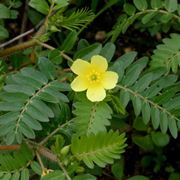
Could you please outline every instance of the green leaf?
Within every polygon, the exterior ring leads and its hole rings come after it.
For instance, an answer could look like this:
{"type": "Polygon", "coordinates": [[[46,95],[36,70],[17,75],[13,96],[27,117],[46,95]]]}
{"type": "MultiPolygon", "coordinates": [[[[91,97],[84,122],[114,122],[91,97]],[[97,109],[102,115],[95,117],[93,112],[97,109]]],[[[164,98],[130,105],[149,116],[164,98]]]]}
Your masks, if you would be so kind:
{"type": "Polygon", "coordinates": [[[9,37],[9,32],[6,30],[8,29],[6,29],[2,26],[0,24],[0,40],[1,40],[5,39],[9,37]]]}
{"type": "MultiPolygon", "coordinates": [[[[59,101],[65,102],[69,102],[68,97],[67,99],[67,95],[66,97],[63,93],[61,93],[54,88],[50,87],[46,87],[48,88],[45,88],[43,92],[48,94],[49,96],[53,96],[56,100],[56,101],[60,102],[59,101]]],[[[41,92],[40,95],[42,94],[41,92]]]]}
{"type": "Polygon", "coordinates": [[[89,46],[90,45],[88,41],[85,39],[80,39],[78,43],[77,48],[78,51],[89,46]]]}
{"type": "Polygon", "coordinates": [[[142,103],[140,98],[135,96],[133,96],[131,97],[132,101],[134,110],[136,117],[139,116],[139,115],[141,112],[142,103]]]}
{"type": "Polygon", "coordinates": [[[16,111],[20,110],[23,104],[21,103],[16,103],[14,102],[15,103],[10,102],[12,103],[6,102],[0,102],[0,111],[16,111]]]}
{"type": "Polygon", "coordinates": [[[50,53],[48,55],[49,60],[51,60],[54,64],[58,64],[58,65],[62,63],[63,59],[61,55],[60,56],[60,51],[57,49],[50,51],[50,53]]]}
{"type": "Polygon", "coordinates": [[[153,141],[156,146],[162,147],[166,146],[169,142],[170,139],[168,135],[166,134],[164,134],[160,132],[152,132],[151,135],[153,141]]]}
{"type": "Polygon", "coordinates": [[[160,121],[160,113],[158,109],[153,107],[151,109],[151,116],[152,124],[155,130],[156,129],[159,127],[160,121]]]}
{"type": "Polygon", "coordinates": [[[179,180],[180,176],[180,173],[178,172],[172,172],[170,175],[168,180],[179,180]]]}
{"type": "Polygon", "coordinates": [[[39,164],[35,161],[33,161],[30,166],[31,166],[31,168],[36,174],[41,175],[42,174],[42,170],[39,164]]]}
{"type": "Polygon", "coordinates": [[[50,94],[45,92],[41,92],[40,94],[39,92],[38,98],[44,101],[52,103],[58,103],[59,101],[57,98],[50,94]]]}
{"type": "Polygon", "coordinates": [[[52,172],[45,176],[43,176],[42,175],[41,180],[66,180],[66,178],[63,172],[59,170],[56,170],[52,172]]]}
{"type": "Polygon", "coordinates": [[[12,175],[11,180],[19,180],[20,174],[18,171],[16,172],[12,175]]]}
{"type": "Polygon", "coordinates": [[[29,170],[25,168],[25,169],[22,170],[21,175],[21,180],[29,180],[29,170]]]}
{"type": "Polygon", "coordinates": [[[165,7],[169,12],[173,12],[177,10],[177,6],[178,4],[177,0],[165,0],[165,7]]]}
{"type": "Polygon", "coordinates": [[[96,180],[96,177],[90,174],[82,174],[84,175],[79,175],[74,177],[73,180],[96,180]]]}
{"type": "Polygon", "coordinates": [[[173,15],[171,14],[163,14],[162,16],[161,14],[160,21],[165,24],[169,22],[173,17],[173,15]]]}
{"type": "Polygon", "coordinates": [[[5,124],[4,126],[0,126],[0,136],[5,136],[6,135],[14,129],[15,123],[12,122],[12,123],[5,124]]]}
{"type": "Polygon", "coordinates": [[[75,158],[76,158],[80,161],[82,160],[89,168],[93,168],[94,167],[94,163],[101,167],[105,167],[107,163],[111,164],[113,163],[113,159],[118,159],[120,158],[120,154],[124,152],[124,148],[126,147],[125,140],[126,142],[125,134],[121,134],[120,136],[118,132],[109,131],[108,133],[102,132],[95,135],[91,134],[88,136],[81,136],[80,138],[76,137],[72,138],[71,150],[75,158]]]}
{"type": "Polygon", "coordinates": [[[130,16],[135,14],[136,10],[136,8],[132,5],[128,3],[125,3],[123,6],[125,12],[130,16]]]}
{"type": "MultiPolygon", "coordinates": [[[[29,171],[28,169],[25,170],[25,168],[30,161],[32,161],[33,157],[32,151],[28,148],[26,144],[22,144],[19,150],[17,150],[13,152],[9,152],[1,153],[0,156],[0,169],[1,173],[3,171],[10,172],[12,173],[12,177],[11,179],[15,180],[19,180],[20,172],[22,177],[22,171],[24,170],[30,172],[29,171]]],[[[22,179],[24,180],[26,178],[22,179]]]]}
{"type": "Polygon", "coordinates": [[[13,85],[8,85],[4,86],[4,90],[7,92],[14,93],[18,93],[19,92],[29,95],[33,95],[35,93],[35,89],[33,87],[26,85],[20,85],[22,86],[17,85],[13,84],[15,85],[11,84],[13,85]]]}
{"type": "MultiPolygon", "coordinates": [[[[170,34],[171,38],[167,38],[163,39],[164,44],[158,45],[156,50],[154,50],[154,55],[152,56],[151,67],[153,68],[160,67],[164,67],[168,70],[166,71],[169,72],[171,68],[175,74],[178,70],[178,67],[180,67],[180,63],[178,63],[180,60],[180,55],[179,57],[180,49],[180,35],[178,34],[170,34]]],[[[171,15],[170,19],[172,17],[171,15]]]]}
{"type": "Polygon", "coordinates": [[[154,147],[153,144],[152,140],[150,136],[151,135],[142,136],[134,135],[132,138],[133,142],[137,145],[143,149],[151,151],[151,149],[152,151],[154,147]]]}
{"type": "Polygon", "coordinates": [[[71,31],[67,36],[65,40],[63,42],[60,48],[62,51],[66,51],[67,52],[71,50],[74,46],[77,40],[77,32],[75,31],[71,31]]]}
{"type": "Polygon", "coordinates": [[[136,176],[131,177],[126,180],[150,180],[148,177],[140,175],[136,175],[136,176]]]}
{"type": "Polygon", "coordinates": [[[119,76],[119,81],[123,78],[124,72],[124,71],[134,60],[137,54],[138,53],[131,51],[133,52],[129,52],[125,54],[116,60],[115,62],[110,69],[113,71],[117,72],[119,76]]]}
{"type": "Polygon", "coordinates": [[[146,14],[142,19],[142,23],[145,24],[149,22],[153,17],[157,15],[157,12],[153,12],[146,14]]]}
{"type": "Polygon", "coordinates": [[[10,11],[4,4],[0,3],[0,13],[1,11],[0,15],[0,19],[5,19],[10,18],[10,11]]]}
{"type": "Polygon", "coordinates": [[[101,55],[106,58],[108,62],[110,62],[114,55],[116,47],[115,47],[114,43],[109,42],[107,43],[106,43],[104,47],[102,49],[100,53],[100,55],[101,55]]]}
{"type": "Polygon", "coordinates": [[[45,15],[47,15],[49,11],[49,6],[46,1],[47,0],[37,0],[39,1],[35,0],[30,0],[29,5],[30,6],[40,12],[45,15]]]}
{"type": "Polygon", "coordinates": [[[111,170],[113,174],[116,178],[118,180],[122,180],[124,175],[124,160],[122,157],[120,160],[116,162],[112,165],[111,170]]]}
{"type": "Polygon", "coordinates": [[[38,110],[39,110],[40,113],[44,114],[49,117],[52,118],[54,117],[54,114],[50,107],[47,107],[49,106],[44,103],[44,102],[37,99],[33,99],[30,104],[32,104],[32,106],[33,106],[38,110]]]}
{"type": "Polygon", "coordinates": [[[133,1],[135,5],[138,10],[142,11],[146,9],[147,9],[147,7],[148,5],[146,0],[133,0],[133,1]]]}
{"type": "Polygon", "coordinates": [[[27,137],[27,138],[34,139],[35,138],[35,134],[33,130],[31,128],[21,121],[20,123],[20,127],[19,128],[23,135],[27,137]]]}
{"type": "Polygon", "coordinates": [[[102,131],[106,131],[106,126],[109,126],[110,124],[109,119],[111,119],[112,110],[111,109],[107,103],[103,102],[98,102],[94,103],[84,98],[85,99],[81,99],[79,98],[77,102],[74,105],[75,109],[73,112],[76,116],[74,121],[75,123],[74,127],[77,133],[80,134],[86,134],[88,135],[92,133],[97,134],[97,133],[102,131]]]}
{"type": "Polygon", "coordinates": [[[151,6],[153,9],[157,9],[161,8],[163,4],[162,5],[162,0],[151,0],[151,6]]]}
{"type": "Polygon", "coordinates": [[[174,138],[177,138],[178,134],[178,130],[177,126],[176,121],[174,118],[170,118],[168,121],[168,125],[170,132],[174,138]]]}
{"type": "Polygon", "coordinates": [[[65,83],[57,81],[53,81],[52,83],[51,81],[51,87],[52,87],[59,91],[71,91],[71,88],[69,84],[67,83],[65,83]]]}
{"type": "Polygon", "coordinates": [[[54,1],[57,5],[56,4],[55,9],[58,9],[68,6],[69,2],[69,0],[54,0],[54,1]]]}
{"type": "Polygon", "coordinates": [[[75,53],[74,58],[75,59],[80,58],[86,60],[90,60],[90,58],[94,55],[96,55],[100,53],[102,48],[102,45],[98,43],[94,43],[96,44],[93,44],[87,47],[82,49],[75,53]]]}
{"type": "Polygon", "coordinates": [[[12,122],[16,120],[16,119],[19,114],[19,112],[9,112],[0,116],[0,125],[7,124],[12,122]]]}
{"type": "Polygon", "coordinates": [[[109,102],[113,105],[112,106],[116,112],[121,114],[125,115],[126,112],[124,107],[122,103],[117,96],[115,96],[111,95],[110,98],[111,98],[111,102],[109,102]]]}
{"type": "Polygon", "coordinates": [[[180,15],[180,4],[178,4],[178,9],[177,12],[178,10],[178,15],[180,15]]]}
{"type": "Polygon", "coordinates": [[[49,83],[48,82],[48,80],[44,74],[32,68],[28,67],[24,68],[21,70],[21,73],[23,76],[30,77],[35,80],[39,82],[41,85],[49,83]]]}
{"type": "Polygon", "coordinates": [[[134,128],[139,131],[147,131],[147,127],[143,121],[142,118],[138,117],[134,120],[133,124],[133,128],[134,128]]]}
{"type": "Polygon", "coordinates": [[[111,38],[111,42],[115,42],[118,37],[122,31],[124,24],[126,24],[127,19],[127,15],[125,14],[123,14],[119,16],[116,23],[113,27],[112,31],[109,32],[110,36],[113,36],[111,38]]]}
{"type": "Polygon", "coordinates": [[[19,13],[17,10],[10,10],[10,18],[12,19],[16,19],[18,17],[19,13]]]}
{"type": "Polygon", "coordinates": [[[35,130],[42,130],[42,127],[40,123],[35,119],[31,117],[27,114],[24,114],[22,118],[22,123],[23,121],[26,125],[35,130]]]}
{"type": "Polygon", "coordinates": [[[22,75],[19,73],[15,75],[14,75],[11,77],[12,79],[13,82],[14,80],[13,85],[15,81],[17,83],[20,85],[23,84],[31,87],[31,86],[36,89],[39,89],[41,86],[41,84],[37,81],[29,77],[26,77],[22,75]]]}
{"type": "Polygon", "coordinates": [[[122,90],[120,92],[120,100],[122,103],[124,107],[125,109],[127,105],[130,100],[130,96],[129,92],[122,90]]]}
{"type": "Polygon", "coordinates": [[[138,78],[143,69],[145,68],[148,62],[148,60],[145,56],[144,58],[142,58],[137,61],[133,64],[127,69],[126,75],[123,79],[121,83],[124,84],[126,84],[126,86],[131,86],[138,78]]]}
{"type": "Polygon", "coordinates": [[[41,122],[48,122],[49,120],[47,116],[41,112],[39,112],[39,110],[33,106],[31,105],[29,105],[27,111],[26,109],[26,113],[30,116],[32,116],[32,118],[36,119],[41,122]]]}
{"type": "Polygon", "coordinates": [[[166,113],[165,112],[161,112],[160,117],[160,128],[163,134],[164,132],[164,135],[167,131],[168,127],[168,118],[166,113]]]}
{"type": "Polygon", "coordinates": [[[63,19],[59,21],[56,21],[56,17],[58,20],[59,18],[59,13],[55,14],[53,17],[53,18],[55,21],[56,22],[52,22],[55,23],[57,28],[62,28],[62,27],[67,29],[71,31],[77,29],[81,29],[79,28],[84,26],[84,24],[91,22],[94,18],[95,15],[93,14],[91,10],[89,10],[86,8],[82,8],[69,14],[69,16],[63,16],[63,19]]]}
{"type": "Polygon", "coordinates": [[[8,173],[4,175],[1,179],[2,180],[10,180],[11,176],[11,173],[8,173]]]}
{"type": "Polygon", "coordinates": [[[125,21],[125,22],[122,27],[122,33],[124,34],[126,32],[130,25],[132,25],[136,19],[141,15],[137,13],[135,15],[131,16],[126,20],[125,21]]]}
{"type": "Polygon", "coordinates": [[[46,58],[42,57],[40,57],[38,61],[38,66],[41,72],[45,75],[46,75],[47,79],[54,80],[54,79],[56,75],[56,70],[54,64],[46,58]]]}

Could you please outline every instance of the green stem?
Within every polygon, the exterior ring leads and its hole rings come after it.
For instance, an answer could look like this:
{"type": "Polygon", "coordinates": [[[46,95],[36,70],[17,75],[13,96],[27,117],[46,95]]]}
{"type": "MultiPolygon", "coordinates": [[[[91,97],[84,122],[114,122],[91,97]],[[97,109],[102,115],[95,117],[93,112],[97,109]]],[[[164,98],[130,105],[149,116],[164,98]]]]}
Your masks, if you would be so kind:
{"type": "Polygon", "coordinates": [[[48,140],[59,131],[63,128],[71,123],[72,123],[73,120],[71,120],[63,124],[58,127],[53,131],[45,138],[39,143],[39,146],[42,146],[47,143],[48,140]]]}

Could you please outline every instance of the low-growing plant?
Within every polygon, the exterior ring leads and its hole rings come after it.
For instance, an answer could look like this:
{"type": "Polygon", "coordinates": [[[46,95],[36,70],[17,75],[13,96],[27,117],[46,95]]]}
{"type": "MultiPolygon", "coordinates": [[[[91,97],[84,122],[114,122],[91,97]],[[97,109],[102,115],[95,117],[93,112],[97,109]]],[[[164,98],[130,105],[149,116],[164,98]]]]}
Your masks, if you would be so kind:
{"type": "Polygon", "coordinates": [[[0,180],[23,180],[34,179],[49,180],[53,179],[68,180],[123,179],[134,180],[163,179],[174,180],[179,179],[179,159],[175,162],[176,157],[180,148],[178,142],[178,134],[180,127],[180,85],[179,78],[180,56],[180,37],[177,31],[179,24],[179,5],[177,1],[165,0],[154,0],[150,1],[142,0],[125,1],[111,0],[102,5],[100,1],[92,0],[89,4],[79,0],[75,1],[61,0],[42,0],[38,1],[32,0],[24,2],[7,0],[0,4],[2,11],[0,15],[3,30],[0,34],[0,40],[8,39],[8,25],[5,30],[6,18],[12,18],[6,14],[20,11],[20,6],[24,5],[28,10],[25,19],[33,24],[39,24],[30,33],[34,32],[38,28],[37,32],[25,42],[24,38],[26,32],[15,38],[1,44],[0,57],[0,151],[0,180]],[[131,49],[119,56],[116,41],[120,34],[127,32],[130,25],[141,33],[146,30],[152,36],[157,33],[162,33],[164,37],[157,47],[152,47],[153,54],[141,55],[145,52],[138,52],[131,49]],[[91,23],[96,23],[96,19],[104,13],[118,7],[123,7],[123,12],[116,18],[116,22],[112,29],[108,32],[102,43],[92,41],[88,42],[82,33],[87,30],[91,23]],[[5,47],[19,39],[19,43],[11,47],[5,47]],[[161,32],[170,32],[165,35],[161,32]],[[171,34],[173,27],[175,31],[171,34]]]}

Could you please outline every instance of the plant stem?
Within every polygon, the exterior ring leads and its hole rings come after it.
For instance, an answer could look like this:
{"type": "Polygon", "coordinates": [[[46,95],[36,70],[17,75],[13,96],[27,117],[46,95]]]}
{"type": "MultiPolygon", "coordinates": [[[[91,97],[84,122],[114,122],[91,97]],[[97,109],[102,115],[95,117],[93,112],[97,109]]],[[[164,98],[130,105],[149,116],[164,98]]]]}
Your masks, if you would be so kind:
{"type": "Polygon", "coordinates": [[[36,152],[36,156],[43,172],[44,168],[45,169],[44,165],[38,152],[36,152]]]}
{"type": "MultiPolygon", "coordinates": [[[[52,50],[56,49],[55,48],[45,43],[39,41],[39,40],[35,40],[38,42],[36,43],[48,49],[52,50]]],[[[61,56],[65,59],[71,62],[73,62],[72,58],[71,58],[66,54],[62,51],[59,51],[61,56]]]]}
{"type": "Polygon", "coordinates": [[[0,147],[0,151],[5,150],[19,150],[20,149],[20,145],[1,145],[0,147]]]}
{"type": "Polygon", "coordinates": [[[17,51],[24,50],[25,49],[36,45],[36,41],[34,40],[29,40],[29,41],[22,43],[6,49],[1,51],[0,52],[0,57],[2,57],[10,55],[17,51]]]}
{"type": "Polygon", "coordinates": [[[52,136],[56,134],[59,130],[68,125],[71,123],[72,123],[73,120],[71,120],[63,124],[58,127],[53,131],[45,138],[39,143],[39,146],[41,146],[45,144],[52,136]]]}
{"type": "Polygon", "coordinates": [[[59,161],[61,160],[58,160],[58,164],[63,171],[65,176],[66,176],[67,180],[72,180],[68,173],[61,162],[59,161]]]}
{"type": "Polygon", "coordinates": [[[125,86],[119,85],[116,86],[119,87],[119,88],[124,90],[124,91],[128,92],[133,95],[133,96],[138,97],[145,102],[148,103],[154,107],[158,109],[163,112],[164,112],[168,115],[173,118],[177,121],[180,122],[180,119],[176,117],[170,112],[166,109],[162,107],[156,103],[152,101],[146,97],[142,96],[140,93],[136,92],[125,86]]]}
{"type": "Polygon", "coordinates": [[[46,30],[48,25],[48,19],[51,14],[52,14],[53,6],[53,4],[50,8],[48,15],[47,15],[43,24],[39,29],[33,38],[34,39],[32,39],[28,41],[14,46],[1,51],[0,52],[0,57],[2,57],[10,55],[17,51],[23,50],[30,47],[37,45],[37,43],[36,39],[40,37],[46,30]]]}
{"type": "Polygon", "coordinates": [[[2,48],[8,45],[21,38],[23,38],[23,37],[32,33],[35,31],[35,28],[33,28],[27,31],[22,34],[21,34],[6,42],[0,45],[0,48],[2,48]]]}

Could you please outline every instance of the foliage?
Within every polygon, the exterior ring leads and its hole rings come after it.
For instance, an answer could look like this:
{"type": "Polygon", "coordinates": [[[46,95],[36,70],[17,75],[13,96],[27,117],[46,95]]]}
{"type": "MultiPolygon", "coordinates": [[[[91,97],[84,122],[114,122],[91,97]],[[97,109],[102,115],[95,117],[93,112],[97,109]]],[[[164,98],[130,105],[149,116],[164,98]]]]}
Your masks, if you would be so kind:
{"type": "Polygon", "coordinates": [[[107,1],[93,0],[89,1],[75,0],[41,0],[37,1],[5,0],[0,3],[0,135],[0,180],[21,180],[36,179],[47,180],[51,179],[78,180],[113,179],[121,180],[126,179],[132,180],[165,179],[171,180],[180,179],[178,154],[180,149],[179,143],[180,119],[180,84],[179,80],[180,54],[180,38],[179,33],[180,11],[180,3],[176,0],[135,0],[131,1],[111,0],[107,1]],[[117,85],[114,89],[107,90],[105,100],[98,102],[92,102],[88,100],[84,92],[74,92],[70,86],[75,77],[70,68],[76,59],[82,59],[89,62],[94,55],[100,55],[107,59],[108,65],[107,71],[112,71],[117,73],[119,77],[117,85]]]}
{"type": "Polygon", "coordinates": [[[41,122],[48,122],[49,118],[53,118],[54,114],[49,106],[46,104],[47,102],[56,104],[60,101],[64,102],[68,102],[68,98],[63,94],[58,91],[63,90],[68,90],[68,85],[58,82],[58,80],[55,80],[55,70],[51,62],[46,59],[41,58],[38,65],[40,70],[40,72],[32,68],[24,68],[19,72],[15,74],[8,77],[6,81],[6,85],[4,86],[4,90],[1,94],[0,111],[8,112],[0,116],[1,126],[0,125],[1,136],[5,137],[6,144],[11,144],[15,141],[21,143],[24,136],[28,138],[34,139],[35,135],[34,130],[42,130],[41,122]]]}
{"type": "Polygon", "coordinates": [[[117,20],[116,24],[114,26],[112,31],[110,32],[108,37],[111,37],[111,41],[114,42],[121,33],[125,33],[130,26],[138,20],[138,21],[135,26],[137,28],[142,30],[140,31],[147,31],[147,30],[152,34],[150,35],[154,35],[158,32],[168,32],[172,26],[175,29],[179,29],[179,24],[180,20],[179,13],[179,8],[178,3],[176,0],[172,2],[169,0],[152,0],[149,4],[147,0],[134,0],[132,4],[128,3],[124,3],[123,8],[123,9],[125,13],[120,15],[117,20]]]}
{"type": "Polygon", "coordinates": [[[162,132],[166,134],[168,127],[174,139],[177,137],[178,129],[178,123],[180,122],[179,115],[172,112],[176,110],[178,111],[180,110],[177,102],[179,98],[179,82],[177,82],[177,75],[169,75],[162,77],[165,73],[164,69],[156,69],[151,71],[143,72],[143,69],[147,66],[148,60],[146,57],[140,59],[133,63],[136,53],[134,52],[130,52],[121,57],[116,61],[112,67],[112,69],[119,73],[119,76],[122,77],[118,86],[120,89],[120,98],[125,108],[131,100],[133,105],[134,111],[136,116],[139,116],[142,112],[142,118],[145,124],[146,124],[151,120],[153,128],[156,129],[160,126],[162,132]],[[169,104],[170,99],[175,99],[170,103],[169,104]]]}
{"type": "Polygon", "coordinates": [[[171,38],[167,38],[163,39],[164,44],[162,44],[158,45],[156,50],[154,50],[154,55],[152,55],[152,59],[151,66],[152,68],[161,67],[161,66],[166,68],[168,72],[172,69],[173,72],[176,73],[177,73],[178,69],[180,65],[180,35],[178,34],[171,34],[171,38]]]}
{"type": "Polygon", "coordinates": [[[94,163],[101,167],[106,167],[104,166],[108,163],[112,164],[113,163],[113,159],[117,159],[120,158],[119,154],[124,152],[124,148],[127,146],[124,143],[126,139],[124,137],[126,136],[123,134],[119,135],[118,132],[109,131],[108,133],[101,132],[96,135],[83,136],[80,138],[73,138],[72,141],[71,149],[74,156],[79,160],[83,160],[84,163],[90,168],[94,168],[94,163]]]}
{"type": "Polygon", "coordinates": [[[83,96],[82,98],[77,98],[77,100],[75,104],[74,103],[75,110],[72,112],[77,116],[74,118],[75,126],[75,130],[77,134],[84,134],[88,135],[92,133],[95,134],[102,131],[106,131],[106,126],[110,125],[109,119],[111,119],[112,110],[111,109],[107,103],[103,102],[93,103],[86,99],[87,98],[83,96]],[[83,113],[82,111],[83,109],[83,113]]]}
{"type": "Polygon", "coordinates": [[[4,153],[0,155],[0,173],[1,171],[0,177],[3,179],[19,179],[21,176],[21,179],[25,179],[23,180],[29,179],[30,173],[29,174],[29,169],[27,168],[30,164],[33,159],[33,155],[31,151],[27,146],[26,144],[22,144],[20,149],[18,151],[11,153],[4,153]]]}

